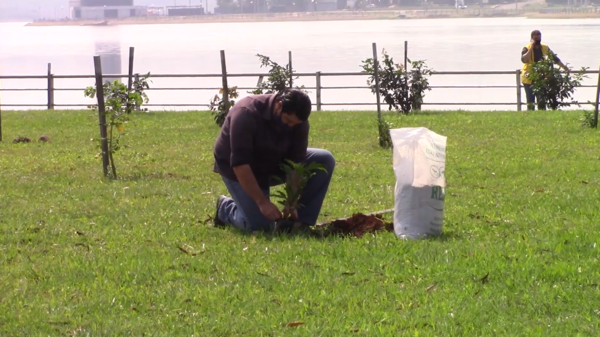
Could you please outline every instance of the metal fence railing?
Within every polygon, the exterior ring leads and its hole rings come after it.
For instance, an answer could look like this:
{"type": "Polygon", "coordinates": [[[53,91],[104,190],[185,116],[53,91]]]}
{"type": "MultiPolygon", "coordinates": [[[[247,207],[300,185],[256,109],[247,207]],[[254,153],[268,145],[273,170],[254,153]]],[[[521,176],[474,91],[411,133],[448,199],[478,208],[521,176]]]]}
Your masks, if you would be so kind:
{"type": "MultiPolygon", "coordinates": [[[[86,107],[94,104],[86,103],[75,103],[57,102],[55,98],[56,92],[75,91],[83,92],[84,87],[60,87],[56,85],[58,81],[78,79],[89,79],[93,81],[95,75],[55,75],[50,72],[46,75],[30,75],[20,76],[14,75],[0,76],[0,80],[4,83],[8,81],[31,80],[41,80],[48,84],[44,87],[14,87],[8,88],[0,87],[0,92],[46,92],[47,102],[41,103],[22,102],[7,104],[0,104],[1,108],[18,107],[35,107],[51,109],[59,107],[86,107]]],[[[423,105],[450,106],[467,106],[471,105],[484,106],[514,106],[519,110],[525,103],[521,93],[520,70],[514,71],[437,71],[433,73],[433,77],[450,75],[471,76],[512,76],[514,80],[513,85],[432,85],[431,87],[434,91],[448,89],[490,89],[513,90],[515,99],[511,102],[436,102],[426,101],[423,105]]],[[[323,101],[322,92],[329,90],[370,89],[368,86],[339,85],[327,86],[321,84],[324,78],[359,76],[366,79],[369,75],[363,72],[316,72],[312,73],[295,73],[293,75],[305,80],[314,81],[314,86],[305,86],[305,90],[315,90],[316,99],[313,103],[319,112],[325,106],[376,106],[375,100],[368,102],[356,102],[352,101],[338,102],[323,101]]],[[[190,79],[207,78],[219,79],[225,77],[230,78],[258,78],[259,83],[269,75],[266,73],[233,73],[227,74],[151,74],[149,78],[158,79],[164,78],[169,79],[186,78],[190,79]]],[[[210,86],[204,87],[174,87],[151,87],[148,91],[211,91],[220,90],[221,87],[210,86]]],[[[197,107],[208,108],[210,104],[194,103],[185,103],[164,102],[144,105],[151,107],[197,107]]],[[[128,78],[129,75],[112,75],[104,74],[105,78],[128,78]]],[[[238,90],[253,90],[258,86],[238,87],[238,90]]],[[[581,85],[585,88],[595,88],[597,85],[581,85]]],[[[585,72],[587,74],[598,74],[597,70],[585,72]]],[[[573,104],[588,104],[588,102],[573,102],[573,104]]]]}

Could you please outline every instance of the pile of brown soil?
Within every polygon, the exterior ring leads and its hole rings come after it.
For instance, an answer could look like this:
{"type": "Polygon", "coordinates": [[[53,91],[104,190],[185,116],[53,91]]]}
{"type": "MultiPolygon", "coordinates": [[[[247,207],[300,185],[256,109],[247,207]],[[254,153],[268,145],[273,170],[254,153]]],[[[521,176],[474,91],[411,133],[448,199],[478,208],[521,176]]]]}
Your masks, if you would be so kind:
{"type": "Polygon", "coordinates": [[[375,233],[379,231],[384,231],[393,232],[393,223],[388,223],[384,222],[382,215],[367,215],[360,213],[358,213],[349,218],[337,220],[325,225],[329,227],[328,234],[339,235],[351,235],[359,238],[368,233],[375,233]]]}

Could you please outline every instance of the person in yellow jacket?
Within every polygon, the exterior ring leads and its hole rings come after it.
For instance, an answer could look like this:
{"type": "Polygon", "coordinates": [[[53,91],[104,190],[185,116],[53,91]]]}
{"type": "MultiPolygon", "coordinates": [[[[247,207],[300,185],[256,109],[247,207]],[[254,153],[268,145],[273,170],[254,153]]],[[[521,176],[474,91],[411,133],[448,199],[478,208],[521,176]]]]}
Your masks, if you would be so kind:
{"type": "MultiPolygon", "coordinates": [[[[548,56],[551,51],[548,45],[541,43],[542,34],[538,29],[531,32],[531,40],[529,44],[523,48],[521,55],[521,61],[524,63],[521,71],[521,81],[523,84],[526,94],[528,110],[534,110],[534,106],[536,99],[532,87],[532,81],[529,77],[531,71],[534,63],[539,61],[548,56]]],[[[569,70],[555,54],[554,59],[555,63],[568,72],[569,70]]],[[[538,105],[540,109],[545,110],[545,102],[541,101],[538,96],[538,105]]]]}

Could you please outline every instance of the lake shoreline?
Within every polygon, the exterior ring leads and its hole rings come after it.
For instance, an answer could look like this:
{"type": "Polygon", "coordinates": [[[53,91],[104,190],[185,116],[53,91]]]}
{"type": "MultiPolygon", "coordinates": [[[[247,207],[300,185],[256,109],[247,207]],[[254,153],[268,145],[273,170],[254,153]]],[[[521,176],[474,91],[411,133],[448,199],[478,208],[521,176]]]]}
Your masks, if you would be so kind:
{"type": "Polygon", "coordinates": [[[367,12],[361,12],[349,14],[342,14],[318,15],[304,14],[284,16],[278,15],[274,16],[266,15],[248,15],[212,16],[185,18],[158,17],[146,18],[133,18],[114,20],[105,22],[88,20],[84,21],[41,21],[28,23],[24,26],[36,27],[51,26],[108,26],[162,24],[190,24],[213,23],[236,23],[259,22],[337,21],[391,20],[409,20],[463,18],[504,18],[508,17],[532,19],[600,19],[600,13],[533,13],[438,13],[434,11],[427,14],[409,15],[403,16],[397,12],[391,13],[385,13],[381,12],[374,14],[367,12]]]}

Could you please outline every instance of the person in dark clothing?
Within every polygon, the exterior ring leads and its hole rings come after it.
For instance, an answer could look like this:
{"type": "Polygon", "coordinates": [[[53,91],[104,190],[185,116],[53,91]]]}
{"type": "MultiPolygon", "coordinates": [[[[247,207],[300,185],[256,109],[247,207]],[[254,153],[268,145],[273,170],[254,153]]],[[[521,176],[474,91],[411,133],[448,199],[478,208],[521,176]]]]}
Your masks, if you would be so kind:
{"type": "MultiPolygon", "coordinates": [[[[534,63],[537,62],[550,55],[551,50],[547,45],[541,43],[542,36],[540,30],[535,30],[531,32],[531,39],[529,44],[522,49],[521,58],[523,65],[521,72],[521,81],[525,90],[527,101],[528,110],[534,110],[534,106],[536,99],[532,89],[532,81],[529,77],[534,63]]],[[[568,72],[569,70],[556,55],[552,52],[554,55],[554,62],[568,72]]],[[[540,109],[545,110],[545,102],[541,101],[538,96],[538,105],[540,109]]]]}
{"type": "Polygon", "coordinates": [[[328,189],[335,166],[335,159],[328,150],[308,148],[309,124],[308,119],[312,108],[310,98],[301,90],[289,90],[280,94],[254,95],[239,100],[229,111],[215,144],[214,155],[215,160],[214,171],[220,174],[232,198],[224,196],[218,197],[214,222],[215,226],[223,226],[227,223],[245,231],[268,230],[273,228],[274,222],[289,215],[295,220],[297,226],[310,226],[315,225],[328,189]],[[280,166],[286,160],[307,164],[314,162],[322,164],[327,172],[319,171],[309,179],[300,199],[301,208],[293,214],[283,214],[269,199],[270,187],[277,185],[275,177],[285,178],[280,166]]]}

